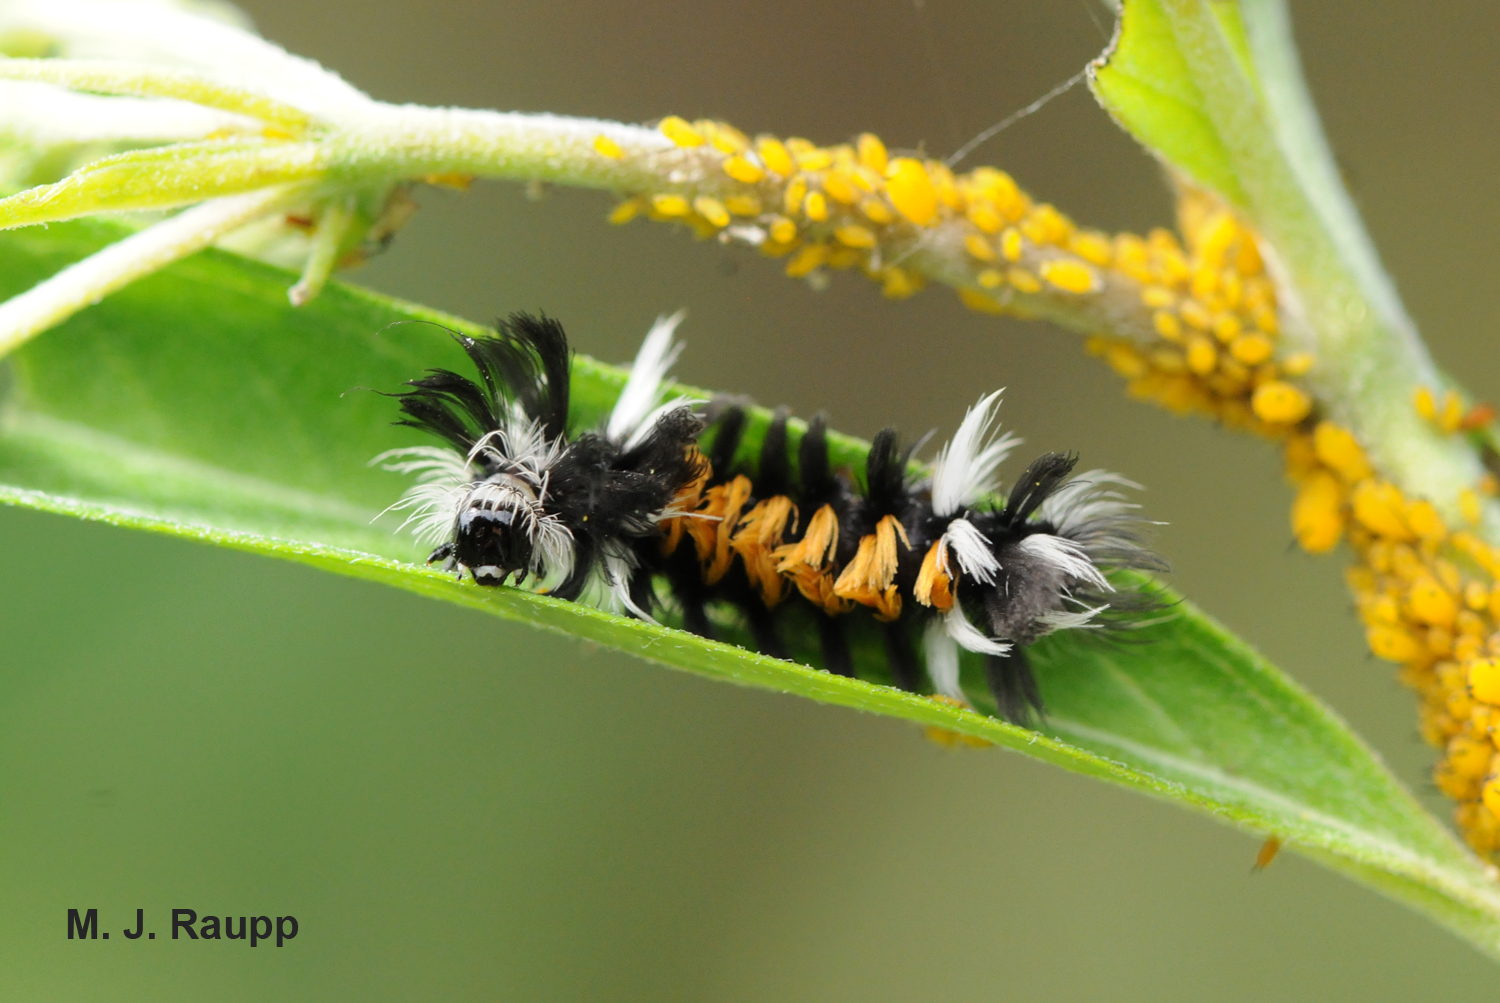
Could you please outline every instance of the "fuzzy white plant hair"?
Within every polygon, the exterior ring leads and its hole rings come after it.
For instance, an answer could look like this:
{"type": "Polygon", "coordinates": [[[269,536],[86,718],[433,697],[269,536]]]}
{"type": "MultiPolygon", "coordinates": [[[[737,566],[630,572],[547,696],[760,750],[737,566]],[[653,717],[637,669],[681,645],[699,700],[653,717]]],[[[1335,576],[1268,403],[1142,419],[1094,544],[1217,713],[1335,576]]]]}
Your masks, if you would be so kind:
{"type": "Polygon", "coordinates": [[[643,441],[660,418],[671,411],[681,407],[699,403],[697,399],[680,396],[662,404],[657,403],[662,384],[667,381],[671,368],[685,346],[674,340],[675,331],[685,317],[686,310],[680,310],[671,316],[660,316],[651,328],[638,351],[625,386],[611,413],[605,428],[605,436],[612,442],[629,450],[643,441]]]}
{"type": "Polygon", "coordinates": [[[996,491],[1000,485],[996,473],[999,466],[1022,440],[1009,433],[997,436],[999,410],[1003,389],[980,398],[977,404],[968,410],[957,432],[942,449],[934,462],[931,486],[932,511],[939,516],[953,515],[996,491]]]}

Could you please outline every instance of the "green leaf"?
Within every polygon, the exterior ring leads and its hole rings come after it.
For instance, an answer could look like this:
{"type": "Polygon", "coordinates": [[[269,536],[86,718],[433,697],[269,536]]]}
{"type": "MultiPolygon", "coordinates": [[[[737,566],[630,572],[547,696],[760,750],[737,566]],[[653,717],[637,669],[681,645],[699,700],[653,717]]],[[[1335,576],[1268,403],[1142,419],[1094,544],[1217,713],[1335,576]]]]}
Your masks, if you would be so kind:
{"type": "MultiPolygon", "coordinates": [[[[1500,892],[1476,860],[1427,814],[1337,717],[1186,601],[1173,618],[1144,631],[1146,643],[1112,647],[1055,637],[1032,650],[1050,714],[1041,733],[879,684],[886,674],[873,642],[857,649],[865,682],[519,590],[476,587],[426,568],[411,540],[372,520],[405,487],[401,479],[367,464],[381,450],[423,441],[411,430],[390,427],[392,402],[360,387],[389,391],[431,365],[462,366],[461,355],[440,329],[417,320],[472,330],[462,321],[336,284],[301,310],[286,305],[288,274],[230,256],[207,252],[146,278],[22,348],[12,359],[0,426],[0,498],[12,504],[181,536],[314,565],[604,644],[677,669],[887,715],[973,737],[1205,812],[1249,831],[1278,835],[1296,848],[1427,913],[1493,953],[1500,953],[1500,892]]],[[[82,222],[0,235],[0,292],[11,294],[120,235],[115,227],[82,222]]],[[[574,368],[575,422],[590,423],[604,414],[623,384],[623,373],[580,356],[574,368]]],[[[839,462],[858,462],[864,444],[836,436],[839,462]]]]}

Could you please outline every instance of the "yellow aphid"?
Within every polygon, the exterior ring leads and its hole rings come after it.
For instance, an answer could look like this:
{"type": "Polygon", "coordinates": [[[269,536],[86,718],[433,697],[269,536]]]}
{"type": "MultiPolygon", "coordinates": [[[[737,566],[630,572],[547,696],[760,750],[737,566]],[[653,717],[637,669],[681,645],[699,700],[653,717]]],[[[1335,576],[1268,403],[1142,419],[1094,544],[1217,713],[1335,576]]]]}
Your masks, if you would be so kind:
{"type": "Polygon", "coordinates": [[[1461,516],[1471,525],[1478,525],[1483,520],[1483,506],[1477,493],[1471,489],[1465,488],[1458,493],[1458,503],[1461,516]]]}
{"type": "Polygon", "coordinates": [[[1212,323],[1212,330],[1216,338],[1222,342],[1227,344],[1235,340],[1243,330],[1243,325],[1239,318],[1231,313],[1225,312],[1214,316],[1212,323]]]}
{"type": "MultiPolygon", "coordinates": [[[[992,168],[982,167],[975,170],[971,176],[973,182],[984,198],[988,199],[1010,219],[1019,221],[1028,209],[1028,200],[1008,173],[992,168]]],[[[1067,227],[1071,232],[1071,223],[1067,227]]]]}
{"type": "Polygon", "coordinates": [[[1399,627],[1378,625],[1370,627],[1367,631],[1367,640],[1370,650],[1378,657],[1384,660],[1399,663],[1412,661],[1423,655],[1423,647],[1410,633],[1399,627]]]}
{"type": "Polygon", "coordinates": [[[1195,235],[1197,237],[1196,256],[1215,269],[1222,267],[1226,251],[1239,233],[1239,229],[1231,214],[1226,211],[1217,214],[1204,225],[1195,235]]]}
{"type": "Polygon", "coordinates": [[[1155,285],[1148,285],[1142,290],[1141,299],[1144,305],[1153,309],[1168,309],[1176,305],[1177,297],[1172,290],[1163,286],[1155,285]]]}
{"type": "Polygon", "coordinates": [[[717,149],[724,153],[729,154],[741,153],[748,149],[750,145],[748,138],[741,132],[732,126],[722,122],[705,123],[711,127],[709,131],[711,144],[717,149]]]}
{"type": "Polygon", "coordinates": [[[887,194],[897,211],[917,226],[926,226],[933,222],[937,213],[937,196],[930,177],[922,164],[915,159],[902,157],[892,160],[887,167],[887,194]]]}
{"type": "Polygon", "coordinates": [[[808,185],[806,179],[799,175],[791,180],[787,186],[784,195],[784,204],[787,214],[795,214],[801,211],[804,200],[808,192],[808,185]]]}
{"type": "Polygon", "coordinates": [[[733,195],[724,198],[724,204],[730,213],[737,216],[752,217],[761,215],[763,205],[758,197],[745,195],[733,195]]]}
{"type": "Polygon", "coordinates": [[[1192,299],[1183,300],[1179,308],[1179,312],[1183,320],[1194,327],[1204,331],[1210,330],[1212,323],[1212,315],[1202,304],[1192,299]]]}
{"type": "Polygon", "coordinates": [[[1208,375],[1215,369],[1218,358],[1218,353],[1214,345],[1209,339],[1200,336],[1196,336],[1189,340],[1187,350],[1187,363],[1188,369],[1200,376],[1208,375]]]}
{"type": "Polygon", "coordinates": [[[1028,294],[1035,294],[1041,290],[1041,284],[1036,276],[1024,268],[1013,267],[1008,270],[1007,276],[1009,283],[1020,292],[1028,294]]]}
{"type": "Polygon", "coordinates": [[[1308,395],[1293,385],[1279,380],[1272,380],[1259,385],[1251,398],[1251,407],[1257,417],[1270,424],[1293,424],[1300,421],[1311,412],[1312,402],[1308,395]]]}
{"type": "Polygon", "coordinates": [[[1063,244],[1070,238],[1073,231],[1073,223],[1049,204],[1042,204],[1031,211],[1020,224],[1020,229],[1027,238],[1038,244],[1063,244]]]}
{"type": "Polygon", "coordinates": [[[785,270],[786,275],[793,278],[806,276],[820,267],[827,261],[829,253],[828,245],[818,244],[804,246],[787,264],[785,270]]]}
{"type": "Polygon", "coordinates": [[[919,291],[921,287],[912,274],[901,268],[892,266],[885,269],[882,273],[882,293],[885,297],[898,300],[907,298],[919,291]]]}
{"type": "Polygon", "coordinates": [[[1189,288],[1192,296],[1202,301],[1207,301],[1218,289],[1219,275],[1217,269],[1200,265],[1193,272],[1189,288]]]}
{"type": "Polygon", "coordinates": [[[1388,540],[1407,541],[1414,539],[1415,535],[1404,519],[1405,500],[1398,489],[1390,483],[1371,480],[1365,480],[1355,486],[1352,496],[1353,513],[1356,520],[1373,533],[1388,540]]]}
{"type": "Polygon", "coordinates": [[[827,221],[828,215],[827,200],[821,192],[814,191],[807,194],[803,201],[803,210],[808,219],[815,222],[827,221]]]}
{"type": "Polygon", "coordinates": [[[959,299],[968,307],[978,312],[994,314],[1001,314],[1005,312],[1003,306],[997,300],[977,290],[961,286],[958,290],[959,299]]]}
{"type": "Polygon", "coordinates": [[[1274,352],[1273,342],[1260,333],[1249,333],[1233,338],[1230,344],[1230,353],[1238,361],[1247,366],[1256,366],[1269,360],[1274,352]]]}
{"type": "Polygon", "coordinates": [[[991,268],[981,270],[976,277],[976,280],[981,287],[988,289],[994,289],[999,287],[1004,284],[1004,276],[999,270],[991,268]]]}
{"type": "Polygon", "coordinates": [[[602,156],[611,159],[618,160],[624,158],[625,153],[618,143],[609,137],[601,134],[596,136],[592,142],[593,149],[602,156]]]}
{"type": "Polygon", "coordinates": [[[829,197],[842,204],[851,205],[859,201],[861,194],[860,190],[851,179],[836,170],[827,173],[822,180],[823,189],[829,197]]]}
{"type": "Polygon", "coordinates": [[[774,218],[769,227],[769,233],[772,240],[782,243],[789,243],[795,239],[797,234],[796,224],[792,220],[779,216],[774,218]]]}
{"type": "Polygon", "coordinates": [[[1411,502],[1407,507],[1405,515],[1408,524],[1420,539],[1433,543],[1441,543],[1447,535],[1447,527],[1435,506],[1429,501],[1423,499],[1411,502]]]}
{"type": "Polygon", "coordinates": [[[1432,576],[1422,576],[1412,583],[1407,595],[1407,602],[1412,615],[1417,621],[1434,626],[1447,627],[1452,625],[1458,612],[1458,605],[1452,595],[1432,576]]]}
{"type": "Polygon", "coordinates": [[[957,210],[964,208],[964,197],[960,192],[955,178],[951,170],[940,161],[927,161],[925,165],[939,201],[950,209],[957,210]]]}
{"type": "Polygon", "coordinates": [[[1108,346],[1104,353],[1105,362],[1118,374],[1128,379],[1136,379],[1145,375],[1149,368],[1148,364],[1132,346],[1123,342],[1114,342],[1108,346]]]}
{"type": "Polygon", "coordinates": [[[723,163],[723,169],[732,179],[748,184],[757,183],[765,177],[765,170],[742,155],[736,154],[725,159],[723,163]]]}
{"type": "Polygon", "coordinates": [[[1423,385],[1414,390],[1413,399],[1413,404],[1419,416],[1428,421],[1437,421],[1437,406],[1432,391],[1423,385]]]}
{"type": "Polygon", "coordinates": [[[878,173],[884,174],[888,161],[887,151],[885,146],[878,136],[870,133],[863,133],[857,139],[858,160],[862,165],[878,173]]]}
{"type": "Polygon", "coordinates": [[[1112,257],[1112,246],[1107,236],[1097,231],[1084,231],[1075,234],[1069,245],[1071,250],[1085,260],[1100,267],[1108,267],[1112,257]]]}
{"type": "Polygon", "coordinates": [[[1005,229],[1001,235],[1001,251],[1006,260],[1013,263],[1020,260],[1023,250],[1023,239],[1021,233],[1013,227],[1005,229]]]}
{"type": "Polygon", "coordinates": [[[970,234],[964,238],[964,245],[968,253],[977,260],[985,262],[996,261],[997,253],[993,245],[983,237],[977,234],[970,234]]]}
{"type": "Polygon", "coordinates": [[[1469,694],[1479,702],[1492,705],[1500,705],[1500,661],[1492,658],[1483,658],[1466,665],[1466,681],[1469,694]]]}
{"type": "Polygon", "coordinates": [[[685,197],[673,194],[659,194],[651,196],[651,207],[658,214],[668,217],[685,217],[691,214],[692,210],[691,205],[685,197]]]}
{"type": "Polygon", "coordinates": [[[1301,484],[1292,507],[1291,519],[1293,531],[1300,546],[1309,553],[1324,553],[1333,549],[1341,539],[1344,527],[1343,502],[1343,490],[1336,478],[1325,472],[1318,472],[1301,484]]]}
{"type": "Polygon", "coordinates": [[[676,145],[680,147],[696,147],[705,144],[705,137],[685,120],[677,116],[670,116],[662,120],[659,126],[660,131],[676,145]]]}
{"type": "Polygon", "coordinates": [[[608,222],[615,225],[623,225],[635,219],[644,209],[645,205],[641,199],[633,198],[622,202],[615,206],[608,216],[608,222]]]}
{"type": "Polygon", "coordinates": [[[873,248],[876,244],[876,238],[874,233],[866,227],[855,224],[850,224],[834,229],[834,235],[836,240],[847,247],[861,249],[873,248]]]}
{"type": "Polygon", "coordinates": [[[1489,777],[1484,781],[1481,791],[1483,806],[1492,816],[1500,815],[1500,778],[1494,777],[1489,777]]]}
{"type": "Polygon", "coordinates": [[[1177,316],[1165,310],[1157,310],[1153,315],[1153,324],[1156,330],[1162,337],[1172,341],[1180,341],[1183,336],[1182,326],[1177,316]]]}
{"type": "Polygon", "coordinates": [[[838,270],[848,269],[859,263],[866,258],[865,250],[842,245],[830,252],[828,263],[829,267],[838,270]]]}
{"type": "Polygon", "coordinates": [[[768,169],[785,178],[790,177],[796,170],[795,163],[786,147],[776,138],[767,136],[756,139],[756,148],[761,160],[768,169]]]}
{"type": "Polygon", "coordinates": [[[1005,221],[993,204],[984,199],[976,199],[969,203],[966,212],[968,219],[977,227],[986,234],[998,234],[1005,225],[1005,221]]]}
{"type": "Polygon", "coordinates": [[[1458,430],[1462,422],[1466,410],[1460,397],[1455,393],[1451,391],[1445,394],[1441,412],[1438,416],[1438,424],[1441,430],[1448,434],[1452,434],[1458,430]]]}
{"type": "Polygon", "coordinates": [[[1464,602],[1472,610],[1479,611],[1487,608],[1490,593],[1480,581],[1469,581],[1464,588],[1464,602]]]}
{"type": "Polygon", "coordinates": [[[792,154],[799,168],[805,171],[818,171],[825,170],[833,164],[833,156],[829,151],[815,146],[804,147],[800,146],[792,148],[792,154]]]}
{"type": "Polygon", "coordinates": [[[1461,735],[1453,739],[1445,749],[1448,766],[1460,775],[1480,779],[1486,774],[1495,747],[1488,741],[1481,741],[1473,737],[1461,735]]]}
{"type": "Polygon", "coordinates": [[[1282,362],[1282,369],[1288,375],[1294,377],[1304,376],[1312,370],[1315,360],[1310,353],[1301,352],[1289,356],[1282,362]]]}
{"type": "Polygon", "coordinates": [[[890,207],[878,198],[871,197],[861,202],[860,207],[863,214],[875,224],[884,225],[894,222],[895,216],[890,207]]]}
{"type": "Polygon", "coordinates": [[[1313,433],[1313,446],[1318,459],[1337,473],[1346,483],[1354,483],[1372,477],[1372,470],[1359,443],[1349,431],[1327,420],[1319,422],[1313,433]]]}
{"type": "Polygon", "coordinates": [[[698,214],[715,226],[722,228],[730,223],[730,214],[723,204],[716,199],[706,196],[700,196],[694,199],[693,208],[698,214]]]}
{"type": "Polygon", "coordinates": [[[1092,269],[1081,261],[1066,259],[1056,259],[1043,262],[1041,266],[1042,277],[1051,285],[1068,292],[1081,294],[1093,291],[1098,283],[1098,278],[1092,269]]]}

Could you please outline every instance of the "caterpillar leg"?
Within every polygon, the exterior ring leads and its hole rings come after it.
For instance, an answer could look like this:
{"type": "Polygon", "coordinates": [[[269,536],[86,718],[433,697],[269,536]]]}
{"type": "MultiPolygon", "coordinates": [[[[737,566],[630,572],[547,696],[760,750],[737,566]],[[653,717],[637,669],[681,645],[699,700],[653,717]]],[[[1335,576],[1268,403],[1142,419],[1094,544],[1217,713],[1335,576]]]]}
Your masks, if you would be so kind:
{"type": "Polygon", "coordinates": [[[1024,646],[1014,645],[1006,655],[985,655],[985,670],[987,682],[1003,717],[1012,724],[1027,726],[1034,714],[1039,715],[1045,710],[1024,646]]]}
{"type": "Polygon", "coordinates": [[[826,615],[819,615],[817,619],[820,637],[820,644],[824,668],[830,672],[843,676],[852,678],[854,674],[852,655],[842,620],[837,617],[826,615]]]}
{"type": "Polygon", "coordinates": [[[775,626],[773,612],[765,607],[757,598],[751,598],[744,606],[757,650],[771,657],[790,661],[791,655],[775,626]]]}
{"type": "Polygon", "coordinates": [[[899,688],[912,692],[919,692],[922,686],[922,669],[908,630],[901,620],[886,623],[884,631],[888,663],[895,683],[899,688]]]}

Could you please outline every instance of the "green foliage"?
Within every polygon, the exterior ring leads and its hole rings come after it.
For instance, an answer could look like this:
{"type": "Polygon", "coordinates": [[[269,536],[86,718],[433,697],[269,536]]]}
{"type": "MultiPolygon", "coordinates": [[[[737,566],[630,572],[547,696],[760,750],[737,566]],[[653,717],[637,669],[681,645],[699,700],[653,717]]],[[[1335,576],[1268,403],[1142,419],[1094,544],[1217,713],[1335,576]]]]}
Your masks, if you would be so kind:
{"type": "MultiPolygon", "coordinates": [[[[468,323],[338,285],[301,310],[286,305],[287,274],[228,255],[206,252],[141,281],[18,351],[10,360],[0,425],[0,499],[12,504],[182,536],[326,568],[604,644],[682,670],[892,716],[966,735],[1197,809],[1251,831],[1276,834],[1300,850],[1430,913],[1493,952],[1500,943],[1500,895],[1476,861],[1424,812],[1337,717],[1186,601],[1174,605],[1171,618],[1142,632],[1141,643],[1114,646],[1056,637],[1033,650],[1049,714],[1040,733],[869,681],[851,680],[721,643],[513,589],[483,589],[423,567],[414,543],[373,518],[405,487],[401,479],[367,464],[381,450],[424,441],[412,431],[390,427],[393,403],[371,390],[391,390],[431,365],[463,366],[461,355],[438,325],[471,330],[468,323]]],[[[115,226],[90,221],[15,232],[0,237],[0,293],[11,295],[122,235],[115,226]]],[[[604,414],[623,384],[623,373],[580,356],[574,367],[574,422],[588,425],[604,414]]],[[[877,644],[859,648],[861,671],[872,681],[884,677],[877,644]]],[[[836,436],[837,462],[857,467],[864,444],[836,436]]],[[[750,449],[766,424],[763,412],[752,427],[750,449]]]]}

